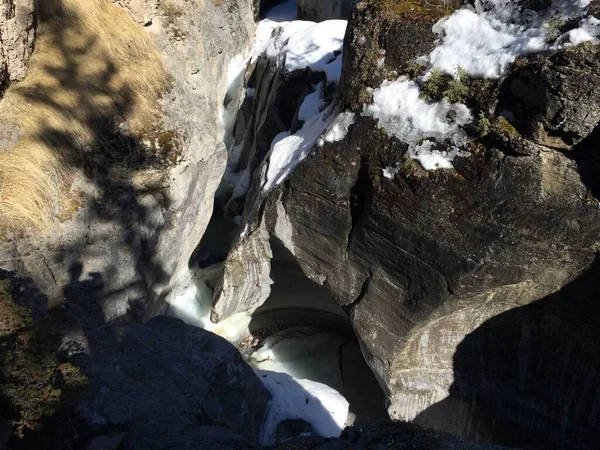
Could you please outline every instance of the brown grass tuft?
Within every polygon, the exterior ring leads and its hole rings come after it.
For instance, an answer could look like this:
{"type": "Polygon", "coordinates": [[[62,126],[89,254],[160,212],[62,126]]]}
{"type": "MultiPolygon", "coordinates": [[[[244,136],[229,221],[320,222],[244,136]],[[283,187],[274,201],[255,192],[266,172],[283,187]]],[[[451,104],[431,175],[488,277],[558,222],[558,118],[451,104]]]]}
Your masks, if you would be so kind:
{"type": "Polygon", "coordinates": [[[58,211],[66,173],[74,167],[85,166],[103,138],[102,130],[124,123],[132,136],[154,127],[159,119],[157,103],[167,84],[167,78],[158,53],[146,32],[131,19],[125,11],[104,0],[39,0],[36,6],[39,21],[35,46],[26,78],[8,89],[0,104],[0,229],[15,229],[26,227],[49,227],[58,211]],[[17,136],[7,140],[4,135],[17,136]]]}

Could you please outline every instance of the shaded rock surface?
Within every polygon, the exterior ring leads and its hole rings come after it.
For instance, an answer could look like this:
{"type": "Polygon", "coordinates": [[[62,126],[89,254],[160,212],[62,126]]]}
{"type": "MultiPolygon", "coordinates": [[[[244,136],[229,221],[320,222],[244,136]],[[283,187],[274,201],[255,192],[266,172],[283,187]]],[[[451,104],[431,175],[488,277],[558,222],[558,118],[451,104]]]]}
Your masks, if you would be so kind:
{"type": "Polygon", "coordinates": [[[358,1],[355,0],[298,0],[297,4],[298,10],[298,16],[301,20],[305,20],[319,22],[326,20],[344,19],[348,18],[352,9],[358,1]]]}
{"type": "MultiPolygon", "coordinates": [[[[474,138],[466,147],[470,156],[456,159],[451,170],[426,171],[406,155],[408,145],[390,136],[371,118],[359,116],[344,140],[317,148],[301,163],[286,182],[266,195],[261,191],[266,163],[255,170],[254,182],[247,199],[241,233],[225,263],[223,279],[215,297],[214,320],[242,311],[254,312],[267,299],[270,289],[269,270],[275,241],[284,245],[309,278],[325,287],[346,311],[363,346],[365,358],[387,390],[391,417],[414,421],[471,439],[513,445],[533,445],[539,441],[574,447],[597,440],[598,413],[583,393],[590,386],[597,386],[598,359],[587,353],[579,359],[585,378],[580,378],[570,356],[556,357],[555,337],[560,335],[569,312],[555,309],[556,323],[539,328],[539,337],[529,340],[533,325],[515,316],[523,331],[497,340],[488,322],[539,302],[581,275],[594,260],[600,241],[600,226],[597,193],[598,162],[593,150],[598,144],[596,47],[586,45],[519,60],[504,81],[472,80],[466,102],[472,110],[491,116],[491,133],[474,138]],[[457,375],[457,349],[469,341],[469,345],[457,375]],[[383,177],[383,168],[398,168],[392,180],[383,177]],[[542,382],[548,372],[565,382],[542,382]],[[479,358],[483,368],[470,367],[469,358],[479,358]],[[537,366],[532,354],[545,355],[537,366]]],[[[430,26],[447,12],[448,3],[410,9],[363,2],[354,10],[345,39],[344,68],[337,106],[359,112],[370,99],[369,88],[376,88],[383,80],[405,73],[409,62],[432,49],[436,38],[430,26]],[[385,54],[384,64],[373,64],[385,54]]],[[[593,325],[588,334],[563,336],[567,345],[577,349],[599,332],[593,325]]],[[[590,301],[583,307],[590,315],[598,312],[590,301]]]]}
{"type": "Polygon", "coordinates": [[[90,354],[77,357],[78,363],[89,379],[89,392],[78,401],[78,410],[90,428],[117,427],[127,434],[124,438],[125,448],[176,448],[178,441],[182,442],[201,435],[205,446],[212,437],[219,437],[223,448],[229,442],[256,442],[270,395],[234,347],[222,338],[199,328],[186,325],[179,320],[162,316],[151,319],[145,326],[133,324],[101,328],[89,333],[90,354]]]}
{"type": "MultiPolygon", "coordinates": [[[[93,144],[102,150],[97,158],[71,170],[70,186],[60,194],[60,204],[73,205],[72,210],[57,210],[52,229],[45,231],[23,230],[7,233],[0,246],[1,267],[31,276],[55,305],[66,302],[94,302],[100,306],[106,322],[123,317],[146,318],[162,310],[160,298],[187,268],[189,258],[200,240],[212,213],[214,194],[226,165],[226,154],[219,114],[226,91],[228,65],[231,57],[248,52],[254,33],[252,1],[210,2],[133,0],[114,2],[116,7],[123,8],[137,24],[137,33],[148,33],[159,51],[171,84],[163,96],[157,128],[142,136],[133,135],[126,129],[107,125],[119,119],[102,116],[102,108],[97,108],[99,117],[92,120],[96,136],[93,144]],[[139,155],[149,149],[166,157],[140,161],[139,155]]],[[[106,93],[111,98],[122,98],[122,93],[112,92],[109,75],[98,85],[78,87],[71,82],[73,75],[82,73],[86,69],[77,65],[77,55],[66,48],[64,58],[70,65],[68,70],[48,73],[65,86],[73,85],[77,95],[87,89],[106,93]]],[[[81,322],[96,321],[83,308],[80,317],[81,322]]],[[[65,43],[55,35],[56,45],[65,43]]],[[[90,100],[81,93],[83,103],[90,100]]],[[[123,111],[133,106],[125,103],[123,111]]],[[[58,140],[69,138],[58,134],[58,140]]]]}

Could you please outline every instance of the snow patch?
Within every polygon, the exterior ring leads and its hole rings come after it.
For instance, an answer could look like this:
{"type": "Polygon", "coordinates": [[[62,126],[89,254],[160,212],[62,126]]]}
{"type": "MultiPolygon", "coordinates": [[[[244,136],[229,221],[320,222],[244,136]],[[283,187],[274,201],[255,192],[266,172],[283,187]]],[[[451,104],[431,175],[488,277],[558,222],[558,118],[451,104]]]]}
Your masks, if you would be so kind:
{"type": "Polygon", "coordinates": [[[266,180],[263,186],[263,192],[268,192],[284,181],[295,168],[310,152],[317,140],[329,125],[332,121],[331,112],[328,108],[306,122],[302,128],[292,135],[288,135],[282,139],[273,141],[270,152],[267,156],[268,162],[268,168],[266,176],[266,180]]]}
{"type": "Polygon", "coordinates": [[[324,437],[339,437],[343,428],[348,415],[349,405],[347,400],[335,390],[323,384],[313,381],[295,378],[287,374],[260,370],[255,370],[257,375],[272,395],[261,432],[260,445],[271,445],[275,444],[277,424],[287,419],[301,419],[311,424],[316,433],[324,437]]]}
{"type": "Polygon", "coordinates": [[[450,151],[442,150],[438,150],[434,148],[435,142],[426,140],[421,143],[413,147],[409,148],[408,155],[410,157],[417,160],[425,170],[449,169],[453,167],[452,162],[456,156],[466,157],[470,154],[468,152],[460,151],[457,147],[452,147],[450,151]]]}
{"type": "Polygon", "coordinates": [[[600,38],[600,21],[594,17],[591,16],[580,21],[579,28],[569,31],[567,34],[569,41],[572,45],[576,45],[587,42],[591,42],[596,44],[600,43],[599,36],[600,38]]]}
{"type": "Polygon", "coordinates": [[[397,164],[397,166],[391,167],[387,167],[382,169],[382,174],[385,178],[389,180],[393,180],[394,178],[400,170],[400,168],[397,164]]]}
{"type": "Polygon", "coordinates": [[[455,11],[452,15],[437,22],[432,30],[440,35],[439,45],[427,56],[423,58],[429,70],[437,69],[445,73],[453,75],[459,65],[471,77],[495,79],[503,77],[517,57],[533,53],[558,49],[588,41],[594,41],[599,34],[598,21],[592,17],[583,20],[578,28],[567,33],[566,39],[561,37],[553,43],[549,24],[557,20],[568,20],[583,16],[589,1],[576,1],[556,0],[543,13],[529,10],[521,11],[517,2],[506,0],[476,0],[475,9],[468,7],[455,11]]]}
{"type": "Polygon", "coordinates": [[[355,113],[348,111],[344,111],[336,116],[336,117],[328,128],[323,136],[319,141],[319,145],[323,146],[325,142],[330,142],[328,143],[337,142],[343,140],[346,136],[349,130],[349,127],[354,123],[355,119],[355,113]]]}
{"type": "Polygon", "coordinates": [[[299,109],[298,114],[298,120],[302,121],[304,122],[320,113],[324,108],[326,104],[322,97],[324,88],[322,82],[318,84],[313,92],[305,97],[299,109]]]}
{"type": "Polygon", "coordinates": [[[452,104],[445,101],[437,102],[430,102],[421,98],[418,84],[414,81],[408,80],[405,76],[395,81],[384,81],[381,86],[373,91],[373,104],[364,107],[363,114],[377,118],[379,126],[402,141],[414,145],[425,138],[433,138],[441,142],[448,140],[456,146],[464,145],[468,139],[466,133],[459,127],[474,120],[468,108],[462,104],[452,104]]]}

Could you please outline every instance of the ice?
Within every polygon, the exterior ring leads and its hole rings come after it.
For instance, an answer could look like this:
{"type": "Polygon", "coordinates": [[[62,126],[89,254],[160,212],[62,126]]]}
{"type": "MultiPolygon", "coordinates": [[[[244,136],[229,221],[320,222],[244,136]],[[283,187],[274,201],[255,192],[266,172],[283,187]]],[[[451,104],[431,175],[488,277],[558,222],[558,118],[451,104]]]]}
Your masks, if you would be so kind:
{"type": "Polygon", "coordinates": [[[311,424],[315,432],[324,437],[338,437],[341,433],[348,415],[349,405],[346,399],[335,390],[323,384],[309,380],[297,379],[287,374],[260,370],[255,370],[257,375],[272,395],[261,432],[260,445],[271,445],[275,444],[277,425],[287,419],[301,419],[311,424]]]}

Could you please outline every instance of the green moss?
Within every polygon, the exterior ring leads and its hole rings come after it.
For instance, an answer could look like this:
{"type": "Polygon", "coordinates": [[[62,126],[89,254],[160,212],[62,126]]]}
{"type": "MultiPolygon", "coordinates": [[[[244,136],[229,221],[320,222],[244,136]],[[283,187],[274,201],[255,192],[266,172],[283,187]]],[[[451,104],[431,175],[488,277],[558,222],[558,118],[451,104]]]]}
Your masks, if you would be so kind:
{"type": "Polygon", "coordinates": [[[503,116],[498,116],[493,120],[492,125],[493,129],[501,135],[509,137],[517,133],[517,131],[513,125],[503,116]]]}
{"type": "Polygon", "coordinates": [[[549,41],[554,41],[562,34],[562,30],[565,26],[567,22],[563,17],[556,17],[544,23],[544,27],[547,32],[549,41]]]}
{"type": "Polygon", "coordinates": [[[409,157],[405,159],[405,160],[402,166],[401,171],[402,174],[407,177],[413,177],[417,175],[423,171],[421,164],[416,160],[409,157]]]}
{"type": "Polygon", "coordinates": [[[375,0],[374,2],[384,11],[389,14],[398,17],[422,20],[430,20],[435,21],[445,16],[449,15],[463,3],[459,0],[375,0]]]}

